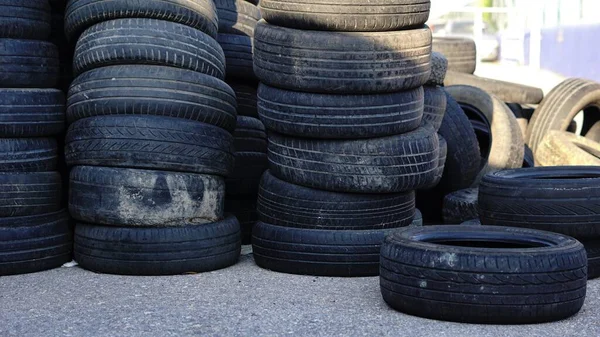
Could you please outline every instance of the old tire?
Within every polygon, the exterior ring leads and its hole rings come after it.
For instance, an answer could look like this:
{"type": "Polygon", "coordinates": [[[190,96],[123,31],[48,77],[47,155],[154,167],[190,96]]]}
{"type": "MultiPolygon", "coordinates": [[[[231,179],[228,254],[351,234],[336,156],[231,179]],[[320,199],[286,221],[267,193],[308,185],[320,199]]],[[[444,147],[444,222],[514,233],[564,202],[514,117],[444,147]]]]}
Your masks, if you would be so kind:
{"type": "Polygon", "coordinates": [[[65,127],[65,100],[64,93],[55,89],[0,89],[0,137],[36,137],[53,136],[62,132],[65,127]]]}
{"type": "Polygon", "coordinates": [[[539,145],[535,157],[537,163],[541,166],[600,166],[600,144],[596,142],[569,132],[554,131],[550,131],[543,139],[539,145]]]}
{"type": "Polygon", "coordinates": [[[467,189],[461,190],[445,195],[442,213],[444,222],[446,224],[460,224],[469,220],[479,218],[478,211],[478,189],[476,188],[467,189]]]}
{"type": "Polygon", "coordinates": [[[234,147],[236,152],[252,152],[267,153],[267,133],[264,124],[259,119],[245,116],[239,116],[236,128],[233,135],[234,139],[234,147]]]}
{"type": "Polygon", "coordinates": [[[252,4],[242,0],[214,0],[216,6],[219,19],[219,33],[241,35],[249,37],[254,37],[254,30],[258,22],[261,18],[261,13],[258,7],[252,4]]]}
{"type": "Polygon", "coordinates": [[[59,68],[59,55],[57,47],[52,43],[43,41],[16,39],[0,39],[0,74],[0,87],[9,88],[53,88],[58,84],[59,68]]]}
{"type": "Polygon", "coordinates": [[[50,34],[51,26],[51,9],[47,1],[31,0],[0,0],[0,13],[2,13],[2,17],[0,20],[0,38],[21,39],[46,40],[50,34]]]}
{"type": "Polygon", "coordinates": [[[0,172],[40,172],[55,171],[57,167],[58,157],[58,150],[56,140],[52,138],[0,138],[0,172]]]}
{"type": "Polygon", "coordinates": [[[424,107],[423,120],[429,123],[433,126],[436,131],[439,130],[443,122],[445,111],[446,113],[447,101],[446,95],[444,91],[441,87],[424,86],[424,107]]]}
{"type": "Polygon", "coordinates": [[[256,77],[254,73],[253,64],[253,49],[251,37],[229,34],[224,34],[220,33],[217,38],[217,39],[223,50],[226,62],[226,75],[227,79],[238,79],[250,81],[257,81],[256,77]]]}
{"type": "Polygon", "coordinates": [[[432,49],[434,52],[438,52],[444,55],[448,61],[448,71],[454,71],[463,73],[472,74],[475,72],[477,60],[475,43],[472,39],[452,37],[437,37],[433,39],[432,45],[432,49]]]}
{"type": "Polygon", "coordinates": [[[537,104],[543,100],[543,92],[541,89],[529,86],[480,77],[468,74],[453,71],[449,71],[446,75],[444,82],[444,86],[462,85],[466,85],[479,88],[505,102],[523,104],[537,104]]]}
{"type": "Polygon", "coordinates": [[[234,90],[237,102],[237,111],[238,115],[259,118],[257,108],[257,84],[252,83],[248,83],[244,81],[234,80],[228,80],[227,83],[234,90]]]}
{"type": "Polygon", "coordinates": [[[62,186],[61,177],[58,172],[3,173],[0,173],[0,218],[11,217],[36,215],[55,212],[60,209],[62,196],[61,192],[62,186]]]}

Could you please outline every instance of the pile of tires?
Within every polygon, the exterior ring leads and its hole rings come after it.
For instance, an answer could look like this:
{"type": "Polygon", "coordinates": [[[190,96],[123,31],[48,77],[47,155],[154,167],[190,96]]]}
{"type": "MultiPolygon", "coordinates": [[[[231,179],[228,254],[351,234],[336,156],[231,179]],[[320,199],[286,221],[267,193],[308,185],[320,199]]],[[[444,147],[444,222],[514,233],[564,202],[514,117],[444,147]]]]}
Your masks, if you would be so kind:
{"type": "Polygon", "coordinates": [[[69,209],[75,220],[74,254],[77,262],[86,269],[106,273],[144,275],[160,275],[208,271],[229,266],[237,262],[241,247],[239,224],[235,216],[224,215],[225,179],[233,170],[234,161],[233,132],[237,119],[235,93],[225,82],[225,58],[222,48],[216,40],[218,24],[216,9],[211,0],[189,2],[148,0],[143,2],[94,0],[70,0],[67,5],[65,31],[69,39],[76,40],[73,69],[76,77],[70,87],[67,103],[67,119],[70,124],[66,139],[65,158],[71,168],[70,179],[69,209]]]}
{"type": "Polygon", "coordinates": [[[413,222],[416,214],[414,190],[435,185],[440,159],[439,138],[433,125],[422,122],[425,96],[423,86],[429,79],[431,71],[431,31],[423,24],[428,19],[430,2],[422,0],[380,2],[355,4],[316,0],[310,3],[294,0],[261,0],[263,19],[256,26],[254,38],[254,70],[261,83],[258,90],[258,114],[268,131],[268,149],[269,171],[265,172],[260,183],[257,204],[259,221],[254,227],[252,240],[254,260],[261,267],[275,271],[300,274],[343,276],[378,275],[380,247],[386,235],[413,222]]]}
{"type": "Polygon", "coordinates": [[[59,78],[59,57],[57,47],[49,41],[51,29],[51,9],[48,2],[35,0],[0,0],[0,224],[0,276],[32,272],[58,267],[72,259],[72,238],[67,211],[63,208],[61,175],[59,171],[59,155],[57,138],[64,130],[65,110],[65,94],[56,88],[59,78]]]}
{"type": "Polygon", "coordinates": [[[224,51],[226,62],[226,82],[235,90],[237,101],[238,122],[234,132],[235,156],[235,166],[233,171],[226,181],[226,190],[225,211],[234,214],[240,222],[242,233],[242,241],[245,245],[250,243],[252,229],[257,220],[256,204],[259,180],[268,165],[267,154],[267,137],[265,127],[258,118],[257,107],[257,94],[258,80],[254,74],[253,63],[253,52],[254,30],[261,17],[260,11],[256,5],[244,0],[215,0],[219,21],[219,30],[217,39],[224,51]]]}

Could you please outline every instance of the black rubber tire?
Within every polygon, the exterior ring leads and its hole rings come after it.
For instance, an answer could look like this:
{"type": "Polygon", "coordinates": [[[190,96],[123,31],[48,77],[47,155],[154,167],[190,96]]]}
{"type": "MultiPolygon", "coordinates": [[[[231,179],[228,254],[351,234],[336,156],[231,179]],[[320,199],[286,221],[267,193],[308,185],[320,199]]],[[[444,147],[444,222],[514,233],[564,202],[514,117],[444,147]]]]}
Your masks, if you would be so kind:
{"type": "Polygon", "coordinates": [[[479,218],[478,209],[478,188],[471,188],[453,192],[445,196],[442,213],[443,215],[444,224],[460,224],[469,220],[479,218]]]}
{"type": "Polygon", "coordinates": [[[0,20],[0,38],[23,39],[44,40],[48,38],[51,28],[51,17],[50,13],[51,9],[47,1],[31,0],[0,0],[0,12],[3,16],[0,20]]]}
{"type": "Polygon", "coordinates": [[[153,116],[100,116],[79,120],[70,126],[66,137],[65,158],[68,166],[80,165],[148,169],[220,175],[225,177],[233,170],[234,160],[233,136],[226,131],[213,125],[176,118],[153,116]]]}
{"type": "Polygon", "coordinates": [[[70,261],[72,256],[72,235],[69,225],[69,215],[65,209],[54,213],[27,216],[5,217],[0,218],[0,276],[30,273],[56,268],[70,261]]]}
{"type": "Polygon", "coordinates": [[[448,153],[448,146],[446,140],[442,136],[438,134],[439,148],[439,157],[438,166],[436,170],[435,178],[430,185],[421,189],[428,189],[436,187],[442,179],[444,171],[448,153]]]}
{"type": "Polygon", "coordinates": [[[448,71],[453,71],[463,73],[473,74],[475,72],[477,60],[475,43],[472,39],[456,37],[435,37],[432,42],[432,49],[434,52],[438,52],[444,55],[448,61],[448,71]]]}
{"type": "Polygon", "coordinates": [[[600,167],[541,167],[525,169],[499,171],[485,176],[479,188],[479,212],[482,224],[503,226],[522,227],[551,231],[571,236],[579,240],[584,241],[600,239],[600,174],[600,167]]]}
{"type": "Polygon", "coordinates": [[[443,176],[438,186],[444,195],[451,192],[470,187],[480,170],[480,164],[478,159],[480,155],[479,145],[474,131],[469,120],[460,106],[445,90],[447,101],[446,111],[443,118],[442,124],[438,132],[447,141],[447,157],[443,176]]]}
{"type": "Polygon", "coordinates": [[[114,226],[145,227],[171,227],[184,226],[189,222],[199,225],[223,219],[223,212],[225,191],[223,178],[216,176],[160,171],[84,166],[78,166],[71,169],[70,178],[69,209],[72,216],[77,220],[90,223],[114,226]]]}
{"type": "Polygon", "coordinates": [[[293,228],[279,226],[258,222],[253,229],[253,256],[256,263],[259,267],[279,272],[323,276],[342,276],[346,277],[375,276],[379,274],[379,256],[380,248],[385,236],[398,229],[370,230],[332,230],[293,228]]]}
{"type": "Polygon", "coordinates": [[[445,86],[460,85],[467,85],[479,88],[505,102],[524,104],[537,104],[541,102],[544,96],[542,90],[538,88],[519,84],[480,77],[473,75],[451,71],[447,71],[444,83],[445,86]]]}
{"type": "Polygon", "coordinates": [[[33,40],[11,39],[0,39],[0,82],[0,87],[9,88],[53,88],[58,84],[59,68],[59,56],[57,47],[53,44],[49,42],[33,40]]]}
{"type": "Polygon", "coordinates": [[[250,37],[254,37],[254,30],[257,23],[261,18],[261,13],[258,7],[245,1],[239,0],[214,0],[216,6],[219,19],[219,33],[240,35],[244,35],[250,37]]]}
{"type": "Polygon", "coordinates": [[[65,127],[65,97],[63,92],[53,89],[0,89],[0,137],[33,137],[54,136],[64,131],[65,127]]]}
{"type": "Polygon", "coordinates": [[[538,146],[535,158],[537,163],[541,166],[600,166],[600,143],[589,139],[586,137],[582,137],[570,132],[551,130],[547,134],[538,146]]]}
{"type": "Polygon", "coordinates": [[[428,80],[425,85],[428,86],[443,86],[445,77],[448,69],[448,61],[444,55],[438,52],[433,51],[431,55],[431,74],[428,80]]]}
{"type": "Polygon", "coordinates": [[[235,152],[235,164],[233,172],[226,180],[226,190],[228,195],[235,196],[256,197],[261,176],[268,168],[268,161],[267,154],[259,152],[235,152]]]}
{"type": "Polygon", "coordinates": [[[218,126],[232,132],[236,123],[236,100],[234,91],[224,82],[213,77],[192,71],[168,67],[140,65],[105,67],[89,71],[76,78],[69,91],[67,107],[67,119],[70,124],[82,118],[106,115],[155,115],[182,118],[206,123],[218,126]]]}
{"type": "Polygon", "coordinates": [[[431,226],[398,231],[386,238],[381,250],[381,265],[380,284],[383,297],[387,304],[395,309],[411,315],[447,321],[494,324],[522,324],[554,321],[570,317],[579,311],[583,305],[586,293],[587,269],[587,259],[583,245],[572,238],[548,232],[500,227],[454,225],[456,226],[431,226]],[[505,249],[514,246],[520,249],[505,249]]]}
{"type": "Polygon", "coordinates": [[[585,247],[588,259],[588,280],[595,279],[600,277],[600,240],[593,241],[583,242],[584,247],[585,247]]]}
{"type": "Polygon", "coordinates": [[[418,29],[390,32],[356,32],[352,33],[315,31],[304,31],[270,25],[263,20],[257,24],[254,45],[254,70],[258,78],[267,85],[285,89],[321,93],[330,93],[347,94],[358,93],[369,94],[401,91],[422,86],[428,79],[430,74],[431,32],[427,26],[418,29]]]}
{"type": "Polygon", "coordinates": [[[533,153],[531,149],[530,149],[528,145],[525,145],[524,151],[524,155],[523,168],[528,168],[535,167],[536,165],[533,153]]]}
{"type": "Polygon", "coordinates": [[[223,50],[226,61],[226,77],[228,80],[233,79],[238,79],[250,81],[257,81],[253,67],[253,53],[252,38],[245,36],[219,33],[217,39],[223,50]]]}
{"type": "Polygon", "coordinates": [[[539,145],[546,134],[551,130],[564,131],[568,129],[570,123],[573,119],[580,111],[585,110],[589,107],[593,107],[590,112],[596,120],[600,118],[598,106],[600,106],[600,83],[582,79],[573,78],[564,81],[553,89],[544,99],[536,109],[529,123],[527,135],[527,143],[531,148],[535,155],[539,145]]]}
{"type": "Polygon", "coordinates": [[[234,91],[237,101],[237,111],[238,115],[259,118],[257,108],[257,84],[234,80],[228,80],[227,82],[234,91]]]}
{"type": "Polygon", "coordinates": [[[350,0],[335,1],[319,0],[304,1],[300,0],[262,0],[261,9],[266,21],[275,25],[299,29],[327,31],[396,31],[421,26],[427,21],[431,4],[429,0],[382,0],[365,2],[358,2],[350,0]]]}
{"type": "Polygon", "coordinates": [[[74,72],[76,76],[84,72],[97,68],[113,65],[145,64],[150,65],[160,65],[187,69],[213,76],[222,80],[225,76],[225,57],[222,49],[218,42],[208,35],[196,29],[180,24],[166,21],[151,19],[117,19],[99,23],[89,28],[83,32],[76,45],[74,59],[74,72]]]}
{"type": "Polygon", "coordinates": [[[225,202],[225,214],[233,214],[238,219],[241,230],[241,240],[243,245],[251,245],[252,230],[258,219],[258,215],[256,209],[256,197],[246,198],[239,198],[227,196],[225,202]]]}
{"type": "Polygon", "coordinates": [[[260,221],[279,226],[298,228],[332,230],[365,230],[395,228],[407,226],[411,224],[415,215],[415,196],[413,191],[396,194],[357,194],[329,192],[300,186],[288,183],[274,176],[267,170],[262,177],[259,189],[257,208],[260,221]]]}
{"type": "Polygon", "coordinates": [[[421,212],[419,209],[415,209],[415,215],[412,222],[409,226],[414,227],[419,227],[423,226],[423,217],[421,212]]]}
{"type": "Polygon", "coordinates": [[[55,139],[47,138],[0,138],[0,172],[40,172],[53,171],[57,169],[58,154],[57,143],[55,139]]]}
{"type": "Polygon", "coordinates": [[[409,191],[428,186],[434,181],[439,160],[439,143],[437,135],[430,125],[405,134],[387,137],[358,140],[323,140],[287,137],[273,132],[269,133],[268,155],[270,172],[281,179],[298,185],[336,192],[367,193],[392,193],[409,191]]]}
{"type": "Polygon", "coordinates": [[[447,106],[447,99],[444,90],[440,87],[424,86],[424,107],[423,120],[427,122],[433,126],[436,131],[438,131],[442,125],[447,106]]]}
{"type": "Polygon", "coordinates": [[[267,153],[267,135],[265,127],[259,119],[245,116],[239,116],[236,128],[233,135],[234,137],[234,147],[236,152],[254,152],[267,153]]]}
{"type": "Polygon", "coordinates": [[[56,172],[37,172],[35,173],[0,173],[0,218],[9,217],[38,215],[58,211],[61,207],[61,190],[62,186],[60,173],[56,172]]]}
{"type": "Polygon", "coordinates": [[[233,215],[221,221],[202,225],[187,223],[175,228],[141,228],[111,227],[79,223],[75,226],[74,249],[75,259],[83,268],[102,273],[126,275],[169,275],[205,272],[224,268],[235,264],[239,258],[241,249],[240,228],[238,221],[233,215]]]}
{"type": "Polygon", "coordinates": [[[258,89],[258,112],[261,119],[269,130],[292,136],[325,139],[342,139],[373,138],[400,134],[412,131],[419,127],[423,118],[424,96],[422,88],[387,94],[353,95],[306,93],[275,88],[261,83],[258,89]]]}
{"type": "MultiPolygon", "coordinates": [[[[478,117],[489,126],[491,140],[491,144],[488,156],[484,166],[475,181],[476,186],[484,174],[502,169],[518,168],[522,167],[524,156],[524,143],[521,131],[513,113],[505,104],[495,97],[478,88],[464,85],[458,85],[454,86],[446,87],[447,92],[463,107],[463,110],[477,113],[478,117]]],[[[470,116],[472,120],[474,116],[470,116]]]]}
{"type": "Polygon", "coordinates": [[[65,33],[71,41],[75,41],[84,30],[98,23],[115,19],[130,18],[144,18],[170,21],[189,26],[205,33],[214,38],[217,36],[218,22],[216,10],[214,3],[208,0],[190,1],[168,0],[144,0],[142,4],[138,1],[124,0],[69,0],[68,5],[65,10],[65,33]]]}

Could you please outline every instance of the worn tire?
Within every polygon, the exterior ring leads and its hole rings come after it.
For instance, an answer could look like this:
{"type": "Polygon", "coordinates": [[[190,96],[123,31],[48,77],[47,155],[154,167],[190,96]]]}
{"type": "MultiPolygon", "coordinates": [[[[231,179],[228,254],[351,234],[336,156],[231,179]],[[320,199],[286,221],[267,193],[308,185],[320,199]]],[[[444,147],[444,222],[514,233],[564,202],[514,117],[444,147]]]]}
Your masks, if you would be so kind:
{"type": "Polygon", "coordinates": [[[259,118],[257,108],[257,84],[252,83],[248,83],[244,81],[232,80],[228,80],[227,83],[234,90],[237,102],[237,111],[238,115],[259,118]]]}
{"type": "MultiPolygon", "coordinates": [[[[574,117],[581,111],[587,108],[600,105],[600,83],[582,79],[574,78],[564,81],[552,90],[537,107],[529,123],[527,134],[527,143],[531,148],[535,155],[544,137],[549,131],[555,130],[560,131],[566,131],[574,117]]],[[[596,119],[600,118],[598,115],[598,110],[595,108],[590,111],[596,119]]]]}
{"type": "Polygon", "coordinates": [[[600,239],[595,241],[582,242],[585,247],[588,259],[588,280],[595,279],[600,277],[600,239]]]}
{"type": "Polygon", "coordinates": [[[379,272],[379,254],[381,245],[386,235],[398,229],[370,230],[333,230],[294,228],[280,226],[259,222],[253,228],[253,256],[256,263],[259,267],[279,272],[323,276],[343,276],[347,277],[370,276],[376,276],[379,272]]]}
{"type": "Polygon", "coordinates": [[[352,95],[308,93],[275,88],[261,83],[258,90],[258,112],[261,119],[269,130],[292,136],[323,139],[342,139],[373,138],[400,134],[412,131],[419,127],[423,118],[424,100],[423,88],[419,88],[401,92],[386,94],[352,95]]]}
{"type": "Polygon", "coordinates": [[[479,189],[479,207],[482,224],[503,226],[522,227],[551,231],[571,236],[582,241],[600,239],[600,226],[596,225],[600,222],[600,167],[540,167],[529,169],[507,170],[491,173],[484,177],[479,189]]]}
{"type": "Polygon", "coordinates": [[[65,10],[65,33],[70,40],[75,41],[84,30],[98,23],[115,19],[132,18],[142,18],[164,20],[186,25],[203,32],[214,38],[217,34],[218,24],[216,9],[214,3],[206,0],[194,1],[162,0],[144,0],[142,5],[139,1],[123,0],[112,1],[108,0],[70,0],[65,10]]]}
{"type": "Polygon", "coordinates": [[[438,166],[436,170],[435,178],[430,185],[422,189],[428,189],[436,187],[442,179],[444,171],[448,153],[448,146],[446,140],[442,136],[438,134],[439,146],[439,157],[438,166]]]}
{"type": "Polygon", "coordinates": [[[461,190],[445,195],[442,213],[444,222],[446,224],[460,224],[469,220],[479,218],[478,211],[478,189],[476,188],[467,189],[461,190]]]}
{"type": "Polygon", "coordinates": [[[169,275],[205,272],[224,268],[236,264],[241,251],[240,228],[238,221],[234,216],[229,216],[222,221],[201,225],[190,223],[185,223],[178,227],[162,228],[142,228],[112,227],[80,223],[75,226],[74,249],[75,259],[81,267],[97,272],[104,273],[126,275],[169,275]]]}
{"type": "Polygon", "coordinates": [[[235,152],[235,163],[234,170],[226,180],[226,190],[228,195],[236,196],[255,197],[258,192],[258,188],[261,176],[268,168],[268,161],[267,154],[260,152],[235,152]]]}
{"type": "Polygon", "coordinates": [[[62,186],[60,173],[55,172],[38,172],[34,173],[0,173],[0,218],[22,216],[29,216],[55,212],[59,210],[61,206],[61,192],[62,186]]]}
{"type": "Polygon", "coordinates": [[[236,100],[234,91],[224,82],[213,77],[188,70],[167,67],[143,65],[129,65],[105,67],[89,71],[77,77],[72,84],[68,94],[67,109],[67,119],[69,123],[84,118],[106,115],[154,115],[180,118],[207,123],[221,127],[231,132],[234,130],[236,122],[236,100]]]}
{"type": "Polygon", "coordinates": [[[0,137],[36,137],[53,136],[62,132],[65,127],[65,100],[64,93],[55,89],[0,89],[0,137]]]}
{"type": "Polygon", "coordinates": [[[254,152],[267,153],[267,135],[265,127],[259,119],[245,116],[239,116],[236,128],[233,135],[234,137],[234,147],[236,152],[254,152]]]}
{"type": "Polygon", "coordinates": [[[513,229],[504,227],[464,226],[458,225],[414,228],[396,232],[386,238],[381,250],[381,263],[380,284],[383,298],[390,307],[408,314],[440,320],[471,323],[502,324],[519,324],[549,322],[570,317],[579,311],[583,305],[586,293],[587,269],[587,259],[583,245],[572,238],[557,234],[526,229],[513,229]],[[513,246],[521,249],[505,249],[513,246]]]}
{"type": "Polygon", "coordinates": [[[44,40],[48,38],[51,28],[51,9],[47,1],[31,0],[0,0],[0,12],[3,16],[0,20],[0,38],[23,39],[44,40]]]}
{"type": "Polygon", "coordinates": [[[55,171],[57,167],[58,155],[57,143],[55,139],[49,138],[0,138],[0,172],[40,172],[55,171]]]}
{"type": "Polygon", "coordinates": [[[0,39],[0,82],[0,87],[9,88],[53,88],[58,84],[59,68],[59,56],[57,47],[52,43],[43,41],[16,39],[0,39]]]}
{"type": "Polygon", "coordinates": [[[432,86],[443,86],[445,77],[448,70],[448,61],[444,55],[438,52],[432,52],[431,57],[431,73],[430,77],[425,85],[432,86]]]}
{"type": "Polygon", "coordinates": [[[70,180],[69,207],[71,215],[77,220],[90,223],[114,226],[147,227],[171,227],[184,226],[190,222],[198,225],[218,221],[223,218],[223,207],[225,191],[223,178],[216,176],[160,171],[99,167],[78,166],[71,169],[70,180]]]}
{"type": "Polygon", "coordinates": [[[254,47],[254,71],[261,82],[271,86],[292,90],[320,93],[332,93],[345,94],[358,93],[369,94],[401,91],[422,86],[430,77],[431,31],[426,26],[417,29],[392,32],[355,32],[351,33],[339,32],[305,31],[280,27],[268,24],[263,20],[257,24],[254,47]]]}
{"type": "Polygon", "coordinates": [[[213,76],[222,80],[225,78],[225,57],[222,49],[218,42],[208,35],[196,29],[180,24],[166,21],[151,19],[117,19],[99,23],[89,28],[83,32],[76,45],[74,59],[74,72],[76,76],[84,72],[97,68],[114,65],[126,65],[135,64],[158,65],[187,69],[213,76]]]}
{"type": "Polygon", "coordinates": [[[424,86],[424,107],[423,120],[429,123],[433,126],[436,131],[438,131],[442,125],[447,106],[447,100],[446,95],[444,91],[441,87],[424,86]]]}
{"type": "Polygon", "coordinates": [[[386,0],[370,1],[366,3],[349,0],[332,2],[327,0],[313,0],[309,2],[300,0],[263,0],[260,5],[265,20],[274,25],[299,29],[329,31],[393,31],[402,30],[422,25],[427,21],[431,4],[429,0],[386,0]]]}
{"type": "Polygon", "coordinates": [[[71,261],[72,253],[72,235],[69,226],[69,216],[66,209],[58,212],[27,216],[4,217],[0,218],[0,276],[29,273],[36,272],[59,267],[65,263],[71,261]]]}
{"type": "Polygon", "coordinates": [[[329,192],[295,185],[276,178],[267,170],[262,177],[259,188],[257,208],[260,221],[274,225],[287,227],[313,229],[334,230],[365,230],[395,228],[407,226],[412,223],[415,213],[415,197],[413,191],[397,194],[357,194],[329,192]]]}
{"type": "Polygon", "coordinates": [[[254,37],[254,30],[258,22],[261,18],[261,13],[258,7],[245,1],[239,0],[214,0],[216,6],[219,19],[219,33],[240,35],[244,35],[250,37],[254,37]]]}
{"type": "Polygon", "coordinates": [[[439,143],[437,135],[431,126],[427,126],[408,133],[388,137],[359,140],[322,140],[302,138],[293,138],[274,133],[269,134],[268,156],[271,173],[281,179],[298,185],[336,192],[367,193],[388,193],[403,192],[418,189],[429,185],[434,181],[439,160],[439,143]]]}
{"type": "Polygon", "coordinates": [[[250,81],[257,81],[256,77],[254,73],[253,64],[253,51],[252,40],[250,37],[230,34],[224,34],[220,33],[217,38],[217,39],[223,50],[226,62],[226,75],[227,79],[238,79],[250,81]]]}
{"type": "Polygon", "coordinates": [[[600,144],[596,142],[569,132],[559,131],[549,131],[542,141],[539,145],[535,157],[537,163],[541,166],[600,166],[600,144]]]}
{"type": "Polygon", "coordinates": [[[462,85],[466,85],[479,88],[505,102],[523,104],[537,104],[543,100],[543,91],[539,88],[508,82],[500,81],[492,79],[484,78],[473,75],[452,71],[449,71],[446,75],[444,82],[444,86],[462,85]]]}
{"type": "Polygon", "coordinates": [[[153,116],[100,116],[79,120],[70,126],[66,137],[65,156],[67,165],[72,166],[78,165],[149,169],[219,175],[226,176],[233,170],[234,160],[233,136],[221,128],[208,124],[176,118],[153,116]]]}
{"type": "Polygon", "coordinates": [[[448,61],[448,71],[454,71],[464,73],[472,74],[475,72],[477,60],[475,43],[472,39],[452,37],[437,37],[433,39],[432,45],[432,49],[434,52],[438,52],[444,55],[448,61]]]}

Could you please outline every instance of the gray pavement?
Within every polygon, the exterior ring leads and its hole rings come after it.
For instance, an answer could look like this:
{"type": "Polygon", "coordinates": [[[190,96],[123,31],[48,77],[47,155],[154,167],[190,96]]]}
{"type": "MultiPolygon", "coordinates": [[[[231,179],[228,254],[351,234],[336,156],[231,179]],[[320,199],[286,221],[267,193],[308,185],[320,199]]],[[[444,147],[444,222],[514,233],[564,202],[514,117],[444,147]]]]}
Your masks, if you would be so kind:
{"type": "Polygon", "coordinates": [[[489,326],[441,322],[409,316],[389,309],[381,299],[377,277],[363,278],[335,278],[289,275],[263,270],[255,265],[250,255],[244,255],[237,265],[223,270],[202,274],[165,277],[128,277],[92,273],[78,267],[57,269],[46,272],[0,278],[0,336],[204,336],[413,336],[502,337],[507,336],[546,337],[559,336],[600,337],[600,281],[590,281],[585,306],[577,316],[563,321],[549,324],[518,326],[489,326]]]}

